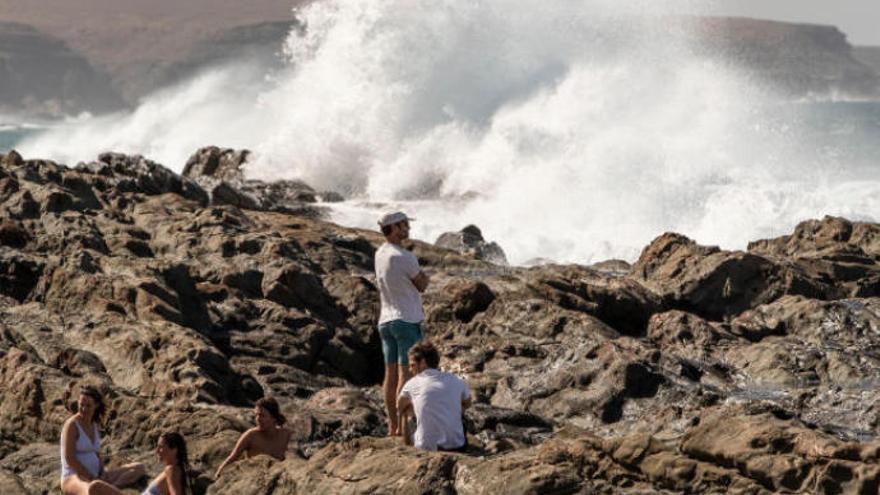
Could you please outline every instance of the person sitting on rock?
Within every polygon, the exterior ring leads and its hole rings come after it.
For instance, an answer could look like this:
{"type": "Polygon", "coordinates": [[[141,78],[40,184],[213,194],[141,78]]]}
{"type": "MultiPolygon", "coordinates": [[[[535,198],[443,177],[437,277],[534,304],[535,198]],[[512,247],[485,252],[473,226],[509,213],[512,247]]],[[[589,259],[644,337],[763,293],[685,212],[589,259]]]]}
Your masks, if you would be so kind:
{"type": "Polygon", "coordinates": [[[123,493],[116,487],[123,487],[132,484],[145,475],[144,465],[140,463],[130,463],[113,470],[105,470],[103,461],[100,455],[101,439],[98,428],[106,409],[102,396],[96,388],[83,386],[78,399],[76,413],[66,420],[62,428],[60,443],[61,469],[61,490],[66,495],[119,495],[123,493]]]}
{"type": "Polygon", "coordinates": [[[152,481],[141,495],[185,495],[190,488],[190,474],[191,470],[189,466],[186,442],[183,436],[176,432],[166,432],[161,435],[157,443],[156,452],[158,458],[165,467],[161,473],[152,481]]]}
{"type": "Polygon", "coordinates": [[[439,353],[435,346],[426,340],[414,345],[409,351],[409,367],[413,376],[402,388],[397,405],[405,443],[425,450],[464,451],[467,447],[467,441],[464,429],[462,412],[471,405],[471,395],[468,387],[464,381],[456,375],[439,370],[439,353]],[[410,413],[414,413],[417,426],[414,434],[410,440],[407,417],[410,413]]]}
{"type": "Polygon", "coordinates": [[[388,420],[388,431],[390,436],[400,435],[396,399],[403,385],[409,377],[407,357],[409,348],[422,338],[421,323],[424,319],[421,296],[429,282],[429,278],[420,268],[416,256],[401,245],[402,241],[408,238],[411,219],[401,211],[382,215],[378,222],[386,241],[376,251],[374,264],[381,305],[378,324],[381,338],[385,365],[383,386],[385,403],[388,420]]]}
{"type": "Polygon", "coordinates": [[[227,465],[237,460],[243,455],[248,458],[260,455],[267,455],[279,460],[284,460],[289,442],[292,435],[291,431],[283,426],[286,422],[286,418],[281,413],[277,402],[274,398],[268,397],[257,400],[254,411],[256,426],[243,433],[231,453],[216,471],[215,478],[219,478],[222,472],[227,465]]]}

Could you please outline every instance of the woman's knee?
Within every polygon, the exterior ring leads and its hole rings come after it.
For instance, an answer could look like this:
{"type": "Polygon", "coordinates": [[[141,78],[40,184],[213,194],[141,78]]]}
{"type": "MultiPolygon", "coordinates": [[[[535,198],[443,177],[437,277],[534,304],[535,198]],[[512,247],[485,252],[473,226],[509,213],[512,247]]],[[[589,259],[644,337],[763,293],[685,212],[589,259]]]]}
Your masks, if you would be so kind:
{"type": "Polygon", "coordinates": [[[141,477],[146,476],[146,468],[144,464],[142,463],[133,463],[132,465],[132,469],[135,475],[136,480],[137,479],[141,477]]]}
{"type": "Polygon", "coordinates": [[[87,487],[86,495],[104,495],[111,492],[109,491],[110,485],[103,481],[98,480],[90,481],[87,487]]]}

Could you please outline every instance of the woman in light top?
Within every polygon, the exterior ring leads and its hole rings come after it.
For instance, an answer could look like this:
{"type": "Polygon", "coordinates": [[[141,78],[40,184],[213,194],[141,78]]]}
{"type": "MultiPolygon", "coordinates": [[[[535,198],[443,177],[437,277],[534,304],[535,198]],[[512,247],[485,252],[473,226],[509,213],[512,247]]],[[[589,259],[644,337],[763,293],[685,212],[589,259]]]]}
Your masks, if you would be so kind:
{"type": "Polygon", "coordinates": [[[176,432],[166,432],[161,435],[157,444],[156,453],[159,459],[165,467],[162,472],[149,485],[141,495],[185,495],[190,485],[190,471],[186,443],[184,437],[176,432]]]}
{"type": "Polygon", "coordinates": [[[77,412],[65,421],[62,429],[60,445],[61,469],[61,490],[66,495],[122,495],[117,486],[125,486],[133,483],[146,474],[141,463],[131,463],[114,470],[105,470],[103,461],[100,455],[101,440],[98,426],[106,409],[101,394],[94,387],[83,387],[77,402],[77,412]]]}
{"type": "Polygon", "coordinates": [[[287,419],[281,414],[277,401],[273,398],[263,398],[257,401],[254,409],[255,421],[257,426],[248,430],[241,435],[234,449],[217,470],[214,478],[219,478],[224,468],[229,464],[237,460],[243,455],[248,458],[258,455],[268,455],[278,460],[284,460],[291,435],[291,431],[283,427],[287,419]]]}

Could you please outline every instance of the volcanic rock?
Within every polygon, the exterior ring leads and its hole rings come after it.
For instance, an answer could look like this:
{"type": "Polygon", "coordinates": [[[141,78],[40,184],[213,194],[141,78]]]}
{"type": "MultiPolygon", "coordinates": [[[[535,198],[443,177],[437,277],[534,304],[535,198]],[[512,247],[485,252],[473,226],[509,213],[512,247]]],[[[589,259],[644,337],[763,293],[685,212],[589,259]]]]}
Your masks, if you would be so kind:
{"type": "Polygon", "coordinates": [[[804,222],[792,235],[753,244],[748,252],[726,252],[669,232],[649,244],[629,273],[617,262],[611,268],[548,264],[526,268],[505,266],[415,240],[407,243],[432,281],[424,295],[426,336],[439,345],[442,368],[461,374],[473,390],[474,406],[465,413],[470,449],[464,454],[418,452],[387,437],[380,384],[384,368],[377,329],[378,301],[372,259],[382,235],[323,222],[308,211],[291,210],[290,185],[263,183],[260,195],[235,178],[246,153],[201,149],[188,172],[214,181],[219,173],[231,194],[254,198],[257,207],[219,202],[197,183],[143,157],[109,154],[72,169],[49,161],[0,159],[0,447],[0,492],[43,493],[57,489],[57,436],[81,385],[97,385],[107,396],[109,412],[104,428],[105,454],[111,462],[146,461],[151,473],[161,469],[152,452],[159,434],[174,429],[186,435],[199,493],[546,493],[875,493],[878,481],[880,402],[876,378],[880,369],[880,303],[873,293],[877,281],[876,225],[837,219],[804,222]],[[294,434],[285,462],[256,458],[234,464],[216,481],[209,477],[252,421],[253,402],[269,394],[278,399],[294,434]]]}
{"type": "Polygon", "coordinates": [[[291,213],[315,217],[320,215],[320,211],[309,204],[317,202],[317,192],[304,182],[287,180],[267,183],[259,180],[246,180],[242,169],[251,154],[249,150],[222,149],[215,146],[210,146],[199,150],[188,159],[183,171],[183,176],[191,178],[206,190],[212,205],[229,205],[245,209],[291,213]]]}
{"type": "Polygon", "coordinates": [[[442,248],[454,250],[460,253],[470,255],[477,259],[482,260],[501,265],[508,265],[505,253],[497,243],[493,242],[486,242],[483,237],[480,229],[474,225],[469,225],[458,232],[449,232],[441,234],[435,242],[435,245],[442,248]]]}

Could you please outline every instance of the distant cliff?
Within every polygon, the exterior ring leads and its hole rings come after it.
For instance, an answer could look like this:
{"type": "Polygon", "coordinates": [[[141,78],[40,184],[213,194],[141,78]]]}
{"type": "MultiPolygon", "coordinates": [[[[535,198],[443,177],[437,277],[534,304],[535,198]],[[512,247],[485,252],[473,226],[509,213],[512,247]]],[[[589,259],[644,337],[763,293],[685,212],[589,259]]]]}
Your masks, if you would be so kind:
{"type": "Polygon", "coordinates": [[[853,48],[853,54],[856,59],[863,64],[871,68],[875,73],[880,74],[880,47],[876,46],[858,46],[853,48]]]}
{"type": "Polygon", "coordinates": [[[832,26],[787,23],[743,18],[697,18],[694,22],[701,49],[708,54],[722,58],[750,73],[755,79],[766,84],[770,88],[794,97],[823,96],[880,97],[880,70],[874,70],[856,57],[844,33],[832,26]]]}
{"type": "Polygon", "coordinates": [[[139,98],[157,89],[180,81],[207,67],[218,65],[234,60],[260,61],[267,67],[280,64],[282,60],[280,54],[284,40],[293,28],[300,26],[296,21],[264,22],[221,30],[196,43],[177,58],[150,64],[131,64],[120,66],[114,73],[113,83],[128,101],[134,102],[139,98]]]}
{"type": "MultiPolygon", "coordinates": [[[[185,20],[174,18],[176,28],[165,22],[152,22],[147,14],[125,22],[120,21],[99,29],[94,24],[79,31],[68,26],[57,31],[41,25],[41,30],[58,35],[58,39],[21,24],[0,23],[0,110],[50,114],[73,113],[83,110],[101,112],[125,104],[133,106],[144,96],[162,87],[184,79],[206,67],[237,59],[260,60],[280,64],[279,51],[290,30],[298,25],[287,9],[277,9],[276,0],[262,0],[264,11],[252,18],[265,20],[254,22],[226,18],[222,6],[205,12],[188,27],[182,24],[185,20]],[[135,44],[145,45],[139,52],[135,44]]],[[[740,69],[765,88],[789,98],[832,97],[880,98],[880,48],[852,48],[843,33],[833,26],[796,24],[741,18],[683,17],[684,33],[695,38],[695,54],[720,59],[740,69]]]]}
{"type": "Polygon", "coordinates": [[[98,112],[112,110],[120,107],[125,103],[111,85],[109,77],[93,68],[85,58],[69,49],[63,41],[25,25],[0,22],[0,111],[42,115],[48,117],[76,113],[86,110],[98,112]]]}

